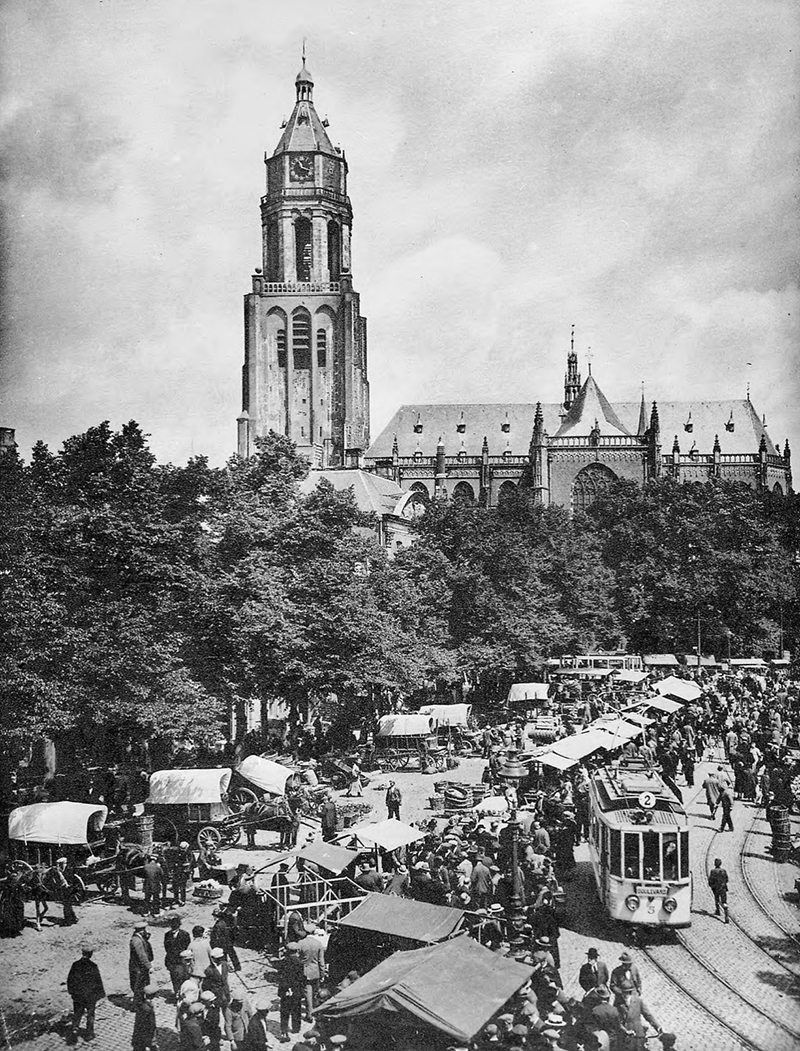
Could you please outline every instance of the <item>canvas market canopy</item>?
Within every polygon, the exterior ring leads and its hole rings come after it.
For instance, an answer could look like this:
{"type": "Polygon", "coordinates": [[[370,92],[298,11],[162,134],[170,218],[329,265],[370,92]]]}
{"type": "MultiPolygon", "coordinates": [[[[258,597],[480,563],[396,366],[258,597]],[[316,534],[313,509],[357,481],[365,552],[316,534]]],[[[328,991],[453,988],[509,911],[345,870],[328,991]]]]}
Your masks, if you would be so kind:
{"type": "Polygon", "coordinates": [[[649,672],[645,671],[627,670],[623,670],[614,673],[614,681],[633,685],[639,685],[649,677],[649,672]]]}
{"type": "Polygon", "coordinates": [[[533,972],[532,968],[499,956],[466,936],[462,936],[423,948],[394,954],[318,1008],[315,1014],[323,1018],[338,1019],[369,1015],[381,1011],[405,1013],[461,1042],[468,1043],[479,1031],[529,979],[533,972]]]}
{"type": "Polygon", "coordinates": [[[677,711],[682,707],[682,703],[665,697],[650,697],[645,699],[642,703],[646,707],[660,711],[666,714],[672,714],[677,711]]]}
{"type": "Polygon", "coordinates": [[[447,705],[430,705],[421,707],[418,714],[432,718],[434,728],[443,727],[467,727],[471,711],[471,705],[463,703],[447,705]]]}
{"type": "Polygon", "coordinates": [[[507,704],[515,703],[520,701],[535,700],[546,700],[548,696],[549,683],[530,682],[528,683],[515,683],[511,685],[507,698],[507,704]]]}
{"type": "Polygon", "coordinates": [[[702,696],[702,688],[691,682],[674,676],[670,676],[656,683],[654,687],[657,693],[663,696],[673,697],[678,700],[689,702],[697,699],[702,696]]]}
{"type": "Polygon", "coordinates": [[[301,858],[334,875],[339,875],[359,857],[359,852],[350,850],[335,844],[320,840],[316,840],[307,844],[297,851],[296,856],[301,858]]]}
{"type": "Polygon", "coordinates": [[[239,774],[263,791],[280,796],[285,794],[285,787],[287,779],[292,775],[294,771],[275,762],[256,755],[252,755],[243,760],[236,769],[239,774]]]}
{"type": "Polygon", "coordinates": [[[89,841],[89,833],[99,834],[106,821],[108,811],[107,806],[67,801],[37,803],[18,807],[11,811],[8,820],[8,835],[10,839],[26,842],[65,845],[86,845],[89,841]]]}
{"type": "Polygon", "coordinates": [[[600,748],[611,749],[624,743],[623,739],[614,737],[614,735],[598,728],[591,728],[585,731],[557,740],[550,745],[548,751],[575,760],[581,759],[600,748]]]}
{"type": "Polygon", "coordinates": [[[577,764],[578,759],[559,755],[558,753],[549,750],[535,756],[535,762],[549,766],[560,771],[568,769],[577,764]]]}
{"type": "Polygon", "coordinates": [[[150,775],[149,793],[146,803],[153,805],[203,803],[219,803],[223,801],[222,796],[226,794],[232,775],[231,768],[214,768],[212,769],[182,769],[157,771],[150,775]]]}
{"type": "Polygon", "coordinates": [[[339,922],[339,926],[359,929],[413,940],[428,945],[450,938],[460,925],[464,916],[463,910],[402,898],[398,896],[370,893],[359,905],[339,922]]]}
{"type": "Polygon", "coordinates": [[[360,826],[348,829],[336,839],[354,837],[367,844],[373,844],[387,851],[392,851],[424,838],[425,833],[394,818],[390,818],[374,824],[360,826]]]}

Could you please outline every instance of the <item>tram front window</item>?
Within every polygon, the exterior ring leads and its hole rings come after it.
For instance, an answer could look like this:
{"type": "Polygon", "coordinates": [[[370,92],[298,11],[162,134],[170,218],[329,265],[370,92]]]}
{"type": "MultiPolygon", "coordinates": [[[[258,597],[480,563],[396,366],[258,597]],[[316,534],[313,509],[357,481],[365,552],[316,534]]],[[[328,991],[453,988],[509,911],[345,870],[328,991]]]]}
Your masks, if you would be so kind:
{"type": "Polygon", "coordinates": [[[680,832],[681,839],[680,844],[681,849],[680,864],[680,874],[682,879],[687,879],[689,876],[689,830],[680,832]]]}
{"type": "Polygon", "coordinates": [[[678,850],[677,833],[665,833],[662,838],[663,852],[663,876],[665,881],[672,882],[678,880],[678,850]]]}
{"type": "Polygon", "coordinates": [[[617,876],[621,876],[621,834],[619,830],[611,829],[610,834],[609,853],[611,874],[617,876]]]}
{"type": "Polygon", "coordinates": [[[643,879],[653,881],[660,879],[660,860],[659,855],[660,837],[658,832],[645,832],[642,836],[643,870],[643,879]]]}
{"type": "Polygon", "coordinates": [[[638,880],[640,877],[640,846],[641,836],[635,833],[626,833],[624,836],[624,875],[626,879],[634,879],[638,880]]]}

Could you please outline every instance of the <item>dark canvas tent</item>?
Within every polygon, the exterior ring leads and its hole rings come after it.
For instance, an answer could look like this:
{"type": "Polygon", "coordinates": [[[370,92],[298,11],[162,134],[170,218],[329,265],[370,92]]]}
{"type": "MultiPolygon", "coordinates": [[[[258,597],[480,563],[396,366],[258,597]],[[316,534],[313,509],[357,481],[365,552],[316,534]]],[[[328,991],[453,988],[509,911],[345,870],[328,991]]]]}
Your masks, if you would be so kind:
{"type": "Polygon", "coordinates": [[[531,976],[532,968],[497,955],[466,936],[407,952],[397,952],[321,1006],[315,1013],[323,1018],[340,1019],[371,1014],[381,1011],[407,1014],[460,1041],[467,1042],[489,1021],[531,976]]]}
{"type": "Polygon", "coordinates": [[[356,908],[340,921],[340,927],[350,927],[400,937],[425,944],[438,942],[451,936],[463,919],[464,910],[410,900],[393,895],[370,894],[356,908]]]}

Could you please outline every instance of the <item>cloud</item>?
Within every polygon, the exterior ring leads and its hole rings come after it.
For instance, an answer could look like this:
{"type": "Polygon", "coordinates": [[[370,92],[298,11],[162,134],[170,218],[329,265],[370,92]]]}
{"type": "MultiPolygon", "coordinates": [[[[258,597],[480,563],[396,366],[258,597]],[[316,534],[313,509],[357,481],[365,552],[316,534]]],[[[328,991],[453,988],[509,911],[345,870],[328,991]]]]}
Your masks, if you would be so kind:
{"type": "Polygon", "coordinates": [[[744,373],[752,374],[753,400],[776,434],[796,433],[797,359],[797,62],[800,10],[789,0],[761,6],[746,0],[711,0],[695,5],[587,0],[494,3],[364,0],[288,5],[272,0],[175,0],[169,5],[10,0],[4,7],[4,92],[0,105],[5,258],[2,425],[16,426],[23,449],[41,436],[52,444],[103,419],[139,419],[160,458],[181,461],[194,449],[222,463],[234,445],[242,355],[241,298],[260,259],[259,199],[264,184],[263,152],[275,149],[281,118],[291,110],[301,38],[307,36],[317,105],[348,154],[354,216],[354,277],[369,324],[373,433],[377,433],[401,400],[555,400],[560,392],[570,324],[575,321],[581,354],[593,347],[595,371],[610,398],[631,399],[644,375],[668,397],[740,395],[744,373]]]}

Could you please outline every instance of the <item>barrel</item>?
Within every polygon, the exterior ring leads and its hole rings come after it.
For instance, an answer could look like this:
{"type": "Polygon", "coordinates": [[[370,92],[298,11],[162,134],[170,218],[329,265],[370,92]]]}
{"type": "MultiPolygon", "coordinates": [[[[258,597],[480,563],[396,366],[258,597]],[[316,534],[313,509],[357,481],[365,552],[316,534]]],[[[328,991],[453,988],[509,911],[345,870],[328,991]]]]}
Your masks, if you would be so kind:
{"type": "Polygon", "coordinates": [[[154,815],[150,814],[143,814],[132,817],[126,829],[126,838],[133,843],[139,844],[146,849],[150,849],[153,845],[154,837],[154,815]]]}
{"type": "Polygon", "coordinates": [[[432,811],[440,813],[445,809],[445,800],[444,795],[437,793],[429,797],[429,806],[432,811]]]}
{"type": "Polygon", "coordinates": [[[791,851],[791,834],[788,808],[775,806],[772,810],[772,850],[773,856],[776,861],[782,862],[787,860],[791,851]]]}
{"type": "Polygon", "coordinates": [[[487,793],[488,788],[487,784],[471,785],[473,806],[482,802],[487,793]]]}
{"type": "Polygon", "coordinates": [[[460,785],[453,784],[445,789],[445,805],[447,810],[466,810],[472,807],[472,793],[466,788],[460,785]]]}

